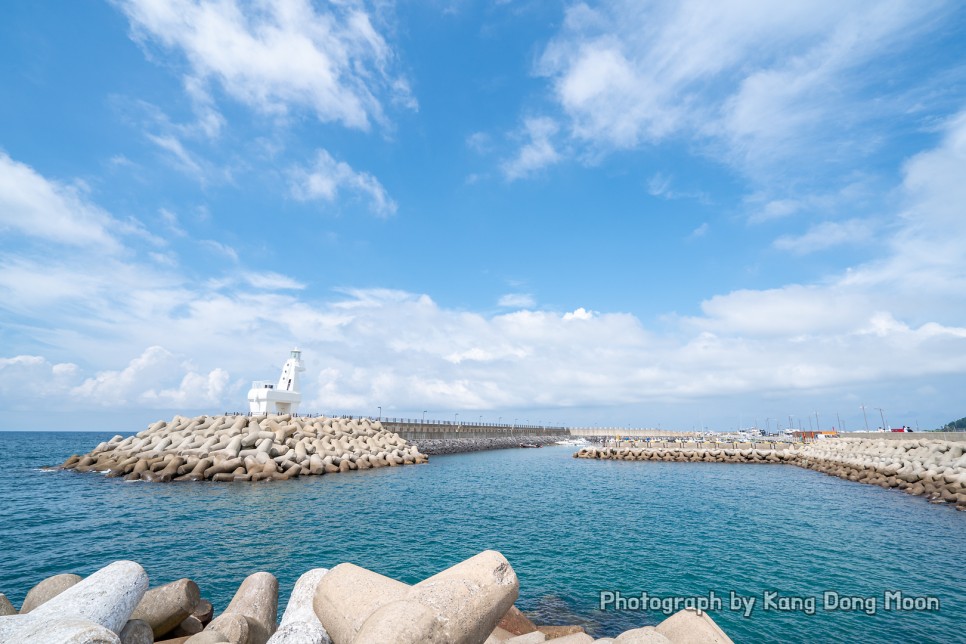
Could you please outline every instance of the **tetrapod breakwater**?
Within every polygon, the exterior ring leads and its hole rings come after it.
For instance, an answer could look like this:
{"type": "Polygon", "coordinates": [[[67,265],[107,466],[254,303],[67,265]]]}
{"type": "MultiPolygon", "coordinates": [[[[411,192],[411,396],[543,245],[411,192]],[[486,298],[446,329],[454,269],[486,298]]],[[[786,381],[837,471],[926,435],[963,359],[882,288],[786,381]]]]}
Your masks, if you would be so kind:
{"type": "Polygon", "coordinates": [[[610,460],[641,461],[777,464],[789,464],[818,471],[852,481],[901,490],[909,494],[926,497],[930,502],[954,504],[958,510],[966,510],[966,446],[961,442],[925,439],[893,440],[840,438],[807,444],[771,443],[769,447],[738,448],[713,444],[704,446],[669,443],[659,447],[589,447],[580,449],[574,454],[574,458],[610,460]]]}
{"type": "Polygon", "coordinates": [[[397,434],[386,430],[378,420],[299,416],[281,415],[175,417],[170,421],[158,421],[139,433],[126,438],[118,435],[100,444],[87,454],[70,456],[59,468],[81,472],[105,472],[107,476],[154,482],[187,481],[257,481],[284,480],[303,475],[323,475],[353,470],[426,463],[429,458],[397,434]]]}
{"type": "Polygon", "coordinates": [[[265,570],[247,575],[227,607],[218,616],[193,579],[186,578],[151,588],[145,568],[133,561],[115,561],[85,578],[67,572],[43,580],[29,591],[19,611],[0,593],[0,641],[26,644],[310,644],[537,644],[548,641],[562,644],[731,644],[731,640],[706,613],[684,608],[656,625],[627,630],[614,638],[595,639],[578,626],[538,626],[514,606],[519,594],[519,579],[506,557],[489,549],[411,586],[350,563],[307,570],[296,582],[280,622],[277,618],[279,601],[277,577],[265,570]]]}

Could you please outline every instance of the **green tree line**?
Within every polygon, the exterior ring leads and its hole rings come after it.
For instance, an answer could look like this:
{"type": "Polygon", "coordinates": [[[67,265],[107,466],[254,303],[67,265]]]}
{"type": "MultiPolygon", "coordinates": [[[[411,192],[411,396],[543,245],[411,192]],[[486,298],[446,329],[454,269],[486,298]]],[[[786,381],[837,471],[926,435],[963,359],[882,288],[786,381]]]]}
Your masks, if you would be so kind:
{"type": "Polygon", "coordinates": [[[966,417],[957,420],[949,422],[944,428],[948,431],[959,431],[966,430],[966,417]]]}

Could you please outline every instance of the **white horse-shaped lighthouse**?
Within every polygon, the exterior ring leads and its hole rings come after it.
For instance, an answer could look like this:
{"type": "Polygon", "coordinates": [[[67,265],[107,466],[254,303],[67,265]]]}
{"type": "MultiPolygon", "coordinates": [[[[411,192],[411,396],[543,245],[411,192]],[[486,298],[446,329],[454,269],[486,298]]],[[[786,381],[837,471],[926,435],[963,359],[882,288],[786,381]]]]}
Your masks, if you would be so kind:
{"type": "Polygon", "coordinates": [[[297,413],[301,398],[298,374],[305,371],[301,358],[301,351],[296,347],[290,353],[290,357],[284,364],[278,383],[274,385],[269,381],[254,381],[248,395],[251,414],[264,414],[271,413],[280,414],[297,413]]]}

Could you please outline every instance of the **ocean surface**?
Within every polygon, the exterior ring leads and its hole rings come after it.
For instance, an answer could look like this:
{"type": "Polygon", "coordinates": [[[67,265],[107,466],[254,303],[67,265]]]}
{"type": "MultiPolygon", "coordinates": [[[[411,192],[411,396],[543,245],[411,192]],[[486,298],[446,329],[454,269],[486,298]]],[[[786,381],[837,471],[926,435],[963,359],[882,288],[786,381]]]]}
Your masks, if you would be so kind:
{"type": "Polygon", "coordinates": [[[279,577],[283,604],[301,572],[348,561],[412,584],[485,549],[497,549],[508,558],[521,581],[519,607],[543,623],[582,624],[596,637],[662,621],[661,607],[636,611],[634,603],[600,610],[600,592],[621,592],[623,598],[719,597],[723,606],[709,613],[736,642],[966,642],[966,514],[894,491],[853,483],[791,466],[595,461],[571,458],[574,448],[557,447],[432,457],[428,465],[380,469],[262,484],[151,484],[104,478],[100,475],[42,471],[111,437],[109,433],[0,432],[4,458],[0,478],[0,589],[18,606],[31,586],[50,575],[67,572],[85,575],[117,559],[132,559],[144,565],[154,585],[187,576],[194,579],[220,612],[245,576],[264,569],[279,577]],[[939,610],[886,610],[884,594],[899,592],[905,597],[935,597],[939,610]],[[863,598],[852,610],[833,610],[824,593],[863,598]],[[730,602],[731,594],[756,600],[748,615],[730,602]]]}

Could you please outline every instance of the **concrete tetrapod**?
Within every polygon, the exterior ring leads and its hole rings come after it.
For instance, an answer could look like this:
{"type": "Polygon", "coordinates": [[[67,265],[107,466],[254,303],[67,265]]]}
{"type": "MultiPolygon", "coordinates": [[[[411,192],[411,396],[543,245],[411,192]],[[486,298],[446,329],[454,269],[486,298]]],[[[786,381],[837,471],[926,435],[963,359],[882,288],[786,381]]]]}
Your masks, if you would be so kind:
{"type": "Polygon", "coordinates": [[[658,631],[653,625],[641,628],[635,629],[623,632],[614,639],[614,644],[671,644],[671,640],[663,634],[658,631]]]}
{"type": "Polygon", "coordinates": [[[693,609],[685,609],[667,618],[656,627],[656,631],[666,637],[673,644],[733,644],[733,642],[721,628],[704,612],[699,613],[693,609]]]}
{"type": "Polygon", "coordinates": [[[535,631],[528,633],[513,637],[505,640],[506,644],[541,644],[546,641],[546,635],[539,631],[535,631]]]}
{"type": "Polygon", "coordinates": [[[27,614],[37,607],[78,583],[83,579],[77,574],[58,574],[43,580],[32,588],[28,592],[21,606],[20,614],[27,614]]]}
{"type": "Polygon", "coordinates": [[[147,574],[139,564],[129,561],[117,561],[99,570],[18,619],[34,624],[49,624],[68,619],[88,620],[118,635],[148,588],[147,574]]]}
{"type": "Polygon", "coordinates": [[[190,579],[185,578],[148,590],[133,612],[131,618],[143,620],[150,625],[155,638],[159,638],[173,630],[186,618],[191,615],[193,610],[200,600],[200,592],[196,583],[190,579]]]}
{"type": "Polygon", "coordinates": [[[314,603],[316,614],[336,644],[381,644],[387,641],[397,642],[455,644],[485,641],[518,597],[519,582],[509,563],[499,552],[485,551],[411,587],[351,564],[341,564],[332,569],[319,584],[314,603]]]}
{"type": "Polygon", "coordinates": [[[248,628],[247,644],[265,644],[276,630],[278,596],[278,579],[269,572],[255,572],[243,581],[224,613],[209,624],[208,629],[218,630],[231,639],[228,633],[218,626],[231,616],[240,616],[247,622],[248,628]]]}
{"type": "Polygon", "coordinates": [[[139,619],[131,619],[125,625],[120,634],[120,638],[121,644],[152,644],[155,640],[151,626],[146,621],[139,619]]]}
{"type": "Polygon", "coordinates": [[[369,468],[376,462],[383,465],[427,463],[426,456],[378,422],[276,416],[261,415],[239,418],[233,416],[186,418],[177,416],[169,423],[160,421],[134,436],[116,436],[83,456],[72,455],[60,467],[81,472],[106,472],[107,476],[161,483],[173,481],[280,481],[303,475],[315,475],[369,468]]]}
{"type": "Polygon", "coordinates": [[[18,614],[15,608],[6,596],[2,593],[0,593],[0,616],[10,616],[18,614]]]}
{"type": "Polygon", "coordinates": [[[225,641],[234,644],[247,644],[249,640],[250,629],[248,620],[243,615],[232,613],[226,613],[217,617],[210,622],[202,633],[191,636],[189,640],[203,641],[207,638],[213,638],[212,632],[225,639],[215,641],[225,641]]]}
{"type": "Polygon", "coordinates": [[[314,598],[320,582],[329,571],[324,568],[316,568],[305,573],[297,580],[279,624],[279,628],[269,640],[268,644],[332,644],[332,641],[314,610],[314,598]]]}
{"type": "Polygon", "coordinates": [[[431,608],[412,599],[404,599],[391,602],[374,611],[361,627],[356,637],[352,640],[352,644],[376,644],[390,642],[394,644],[454,644],[460,640],[448,640],[443,631],[441,622],[431,608]]]}
{"type": "Polygon", "coordinates": [[[376,610],[389,603],[403,599],[410,588],[407,584],[391,579],[350,563],[342,563],[331,569],[318,584],[313,603],[315,613],[335,644],[347,644],[353,641],[364,623],[376,610]]]}
{"type": "Polygon", "coordinates": [[[5,633],[4,625],[0,625],[0,642],[6,644],[121,644],[121,639],[116,633],[100,625],[85,619],[71,618],[50,621],[44,620],[33,620],[26,618],[15,619],[22,623],[17,629],[15,633],[5,633]]]}
{"type": "Polygon", "coordinates": [[[443,636],[447,642],[481,642],[485,640],[516,600],[519,592],[519,582],[514,571],[503,555],[493,550],[487,550],[415,585],[408,596],[433,610],[441,623],[443,636]]]}
{"type": "Polygon", "coordinates": [[[550,640],[548,641],[558,644],[591,644],[595,639],[586,633],[574,633],[572,634],[550,640]]]}

